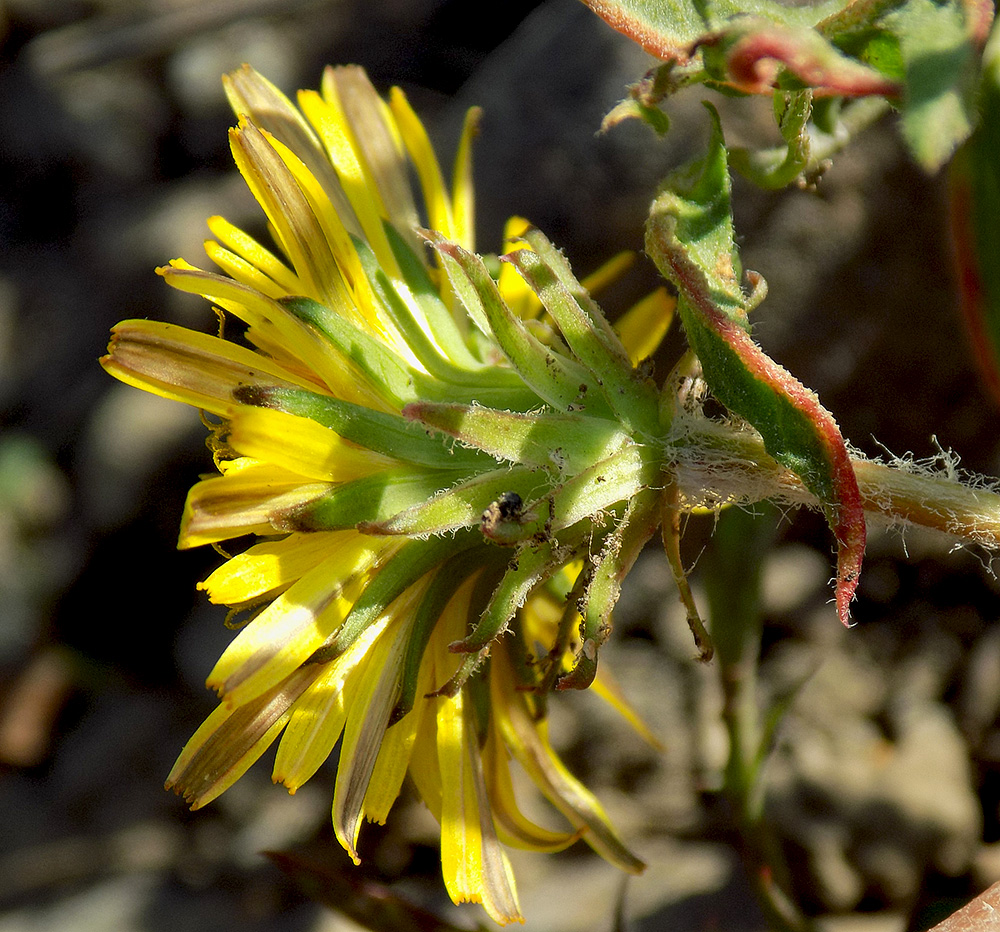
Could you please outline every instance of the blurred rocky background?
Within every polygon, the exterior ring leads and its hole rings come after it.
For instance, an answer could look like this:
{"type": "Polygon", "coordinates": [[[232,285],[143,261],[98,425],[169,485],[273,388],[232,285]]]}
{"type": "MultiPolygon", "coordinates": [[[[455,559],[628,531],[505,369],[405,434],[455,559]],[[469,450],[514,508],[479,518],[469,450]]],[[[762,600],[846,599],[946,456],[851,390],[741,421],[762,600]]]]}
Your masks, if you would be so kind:
{"type": "MultiPolygon", "coordinates": [[[[256,229],[256,210],[230,162],[220,74],[247,60],[288,92],[317,85],[325,63],[360,62],[380,89],[403,85],[448,161],[467,105],[486,108],[477,157],[480,250],[496,249],[504,217],[521,212],[545,229],[584,274],[620,248],[641,249],[643,220],[658,178],[699,150],[708,127],[697,91],[671,102],[672,132],[663,140],[635,124],[598,137],[600,120],[651,62],[574,0],[517,0],[486,6],[448,0],[0,0],[0,932],[331,932],[446,928],[391,898],[401,896],[471,930],[481,914],[448,905],[440,882],[433,824],[417,803],[401,803],[387,827],[365,830],[362,868],[349,868],[328,827],[333,774],[329,767],[292,798],[272,787],[262,764],[207,810],[192,814],[161,785],[179,749],[214,704],[201,683],[231,633],[193,586],[219,561],[215,552],[175,552],[176,529],[186,490],[211,465],[196,414],[112,382],[95,363],[118,319],[149,316],[211,329],[209,305],[170,291],[151,270],[176,256],[197,262],[210,213],[256,229]]],[[[982,556],[921,539],[874,535],[850,632],[840,629],[830,603],[830,538],[816,515],[786,515],[763,562],[766,627],[760,683],[764,696],[794,696],[768,767],[767,808],[792,864],[797,896],[830,932],[918,932],[1000,877],[1000,589],[982,556]]],[[[977,388],[959,322],[949,262],[944,179],[925,179],[905,157],[890,121],[869,131],[811,192],[759,193],[737,183],[737,224],[746,265],[768,278],[771,296],[756,314],[757,339],[824,399],[851,440],[865,452],[930,456],[953,447],[970,469],[998,474],[997,414],[977,388]]],[[[606,658],[665,747],[654,752],[589,695],[557,702],[552,732],[575,772],[593,786],[650,869],[629,885],[581,845],[560,856],[515,855],[528,932],[629,929],[635,932],[763,932],[737,853],[731,819],[719,792],[726,749],[715,668],[698,666],[662,555],[653,548],[637,564],[617,613],[617,637],[606,658]]],[[[731,142],[771,141],[767,103],[724,113],[731,142]]],[[[643,259],[632,276],[605,296],[612,315],[655,284],[655,273],[643,259]]],[[[690,525],[687,558],[694,565],[711,529],[709,520],[690,525]]]]}

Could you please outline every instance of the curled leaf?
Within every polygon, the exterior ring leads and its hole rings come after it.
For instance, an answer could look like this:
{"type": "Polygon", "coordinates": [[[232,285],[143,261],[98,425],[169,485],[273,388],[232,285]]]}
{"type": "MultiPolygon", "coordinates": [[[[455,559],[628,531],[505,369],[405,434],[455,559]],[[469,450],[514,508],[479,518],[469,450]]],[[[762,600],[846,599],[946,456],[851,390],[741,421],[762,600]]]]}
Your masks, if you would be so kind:
{"type": "MultiPolygon", "coordinates": [[[[839,617],[846,625],[849,621],[849,605],[857,585],[865,544],[865,524],[861,498],[848,451],[834,419],[811,391],[765,354],[749,335],[748,312],[759,298],[744,295],[739,283],[740,262],[734,244],[730,202],[730,184],[725,147],[717,114],[713,111],[713,130],[707,158],[672,175],[654,203],[647,226],[646,249],[663,274],[673,282],[680,292],[678,307],[689,343],[701,361],[705,379],[714,395],[731,410],[759,430],[769,455],[795,474],[819,500],[838,544],[836,598],[839,617]]],[[[759,275],[750,279],[760,285],[759,275]]]]}

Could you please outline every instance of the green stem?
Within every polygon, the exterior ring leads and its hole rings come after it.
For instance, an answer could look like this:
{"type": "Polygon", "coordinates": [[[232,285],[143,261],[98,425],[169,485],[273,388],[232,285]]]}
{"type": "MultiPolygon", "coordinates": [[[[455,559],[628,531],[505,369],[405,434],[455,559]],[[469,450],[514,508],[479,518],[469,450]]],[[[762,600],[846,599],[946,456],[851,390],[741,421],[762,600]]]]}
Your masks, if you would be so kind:
{"type": "Polygon", "coordinates": [[[757,674],[763,622],[759,602],[762,556],[773,535],[776,513],[769,505],[755,515],[732,507],[720,515],[717,529],[704,563],[711,624],[723,694],[722,716],[730,742],[730,752],[724,776],[724,788],[734,812],[741,841],[743,859],[768,922],[775,932],[811,932],[813,925],[790,897],[790,874],[779,843],[764,816],[763,785],[760,776],[764,730],[761,725],[757,692],[757,674]]]}
{"type": "Polygon", "coordinates": [[[759,150],[731,148],[729,154],[731,167],[756,185],[768,190],[777,190],[800,178],[807,184],[812,184],[828,165],[828,160],[844,148],[859,134],[889,110],[889,103],[885,98],[873,96],[854,100],[843,105],[836,123],[831,132],[824,132],[814,124],[801,128],[804,136],[796,138],[792,144],[759,150]]]}

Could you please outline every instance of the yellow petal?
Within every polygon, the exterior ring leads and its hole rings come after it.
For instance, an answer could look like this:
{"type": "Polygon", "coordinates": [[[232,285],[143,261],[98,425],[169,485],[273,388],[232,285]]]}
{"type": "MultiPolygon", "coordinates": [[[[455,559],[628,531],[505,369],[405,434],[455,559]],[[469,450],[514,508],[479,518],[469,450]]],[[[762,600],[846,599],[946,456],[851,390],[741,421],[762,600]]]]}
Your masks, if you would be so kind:
{"type": "Polygon", "coordinates": [[[298,100],[301,108],[320,136],[363,231],[364,237],[371,246],[383,269],[392,276],[398,276],[399,272],[382,225],[386,211],[376,186],[354,148],[347,121],[339,100],[331,88],[333,83],[324,77],[325,98],[312,91],[300,91],[298,100]]]}
{"type": "MultiPolygon", "coordinates": [[[[538,317],[542,309],[540,301],[511,263],[506,262],[501,264],[498,282],[498,289],[503,299],[513,314],[524,320],[532,320],[538,317]]],[[[503,250],[505,254],[529,247],[521,238],[532,225],[525,219],[517,216],[507,219],[503,236],[503,250]]]]}
{"type": "Polygon", "coordinates": [[[288,512],[315,500],[330,490],[330,483],[312,481],[275,466],[253,462],[250,466],[239,471],[201,481],[190,489],[182,518],[178,548],[186,549],[250,534],[269,535],[282,532],[271,522],[288,512]]]}
{"type": "Polygon", "coordinates": [[[347,698],[349,681],[357,676],[359,668],[373,643],[385,628],[385,621],[380,621],[372,625],[338,658],[322,666],[322,673],[296,703],[277,751],[272,777],[275,783],[283,783],[292,794],[310,778],[329,756],[342,732],[347,718],[347,698]]]}
{"type": "Polygon", "coordinates": [[[581,281],[581,284],[586,291],[593,293],[598,291],[617,280],[635,261],[635,253],[630,251],[623,251],[610,259],[581,281]]]}
{"type": "Polygon", "coordinates": [[[422,716],[418,728],[409,764],[409,774],[419,795],[434,817],[440,822],[443,795],[442,778],[437,751],[437,708],[444,700],[437,697],[429,697],[424,700],[422,716]]]}
{"type": "Polygon", "coordinates": [[[321,671],[319,667],[296,670],[289,678],[235,711],[221,705],[210,715],[185,746],[167,778],[166,787],[179,793],[196,809],[206,805],[239,779],[270,745],[288,721],[292,705],[321,671]]]}
{"type": "Polygon", "coordinates": [[[467,110],[456,156],[453,174],[452,205],[454,220],[454,241],[471,252],[475,252],[475,232],[474,187],[472,173],[472,143],[478,132],[482,112],[480,108],[474,107],[467,110]]]}
{"type": "Polygon", "coordinates": [[[442,872],[449,895],[456,902],[481,902],[488,914],[499,923],[522,922],[512,870],[496,834],[483,774],[477,735],[470,721],[470,712],[466,707],[464,691],[460,690],[456,695],[442,702],[437,710],[437,738],[440,770],[449,777],[448,791],[443,795],[441,815],[441,848],[442,872]]]}
{"type": "Polygon", "coordinates": [[[661,287],[637,303],[615,323],[614,328],[627,351],[633,366],[652,355],[660,344],[670,326],[676,306],[676,299],[661,287]]]}
{"type": "Polygon", "coordinates": [[[389,104],[401,136],[415,166],[420,182],[429,219],[429,226],[451,240],[455,240],[455,227],[450,203],[438,161],[428,136],[419,118],[410,106],[403,91],[398,88],[391,88],[389,99],[389,104]]]}
{"type": "Polygon", "coordinates": [[[504,650],[494,650],[491,664],[491,707],[506,744],[548,799],[574,826],[586,829],[583,839],[607,860],[623,870],[633,873],[641,872],[645,865],[627,849],[618,837],[600,803],[584,786],[569,773],[548,742],[545,723],[534,721],[517,690],[513,670],[504,650]]]}
{"type": "Polygon", "coordinates": [[[314,480],[343,482],[369,475],[394,464],[392,460],[372,452],[343,439],[333,431],[308,418],[273,409],[244,407],[233,414],[229,427],[228,444],[242,455],[252,457],[314,480]]]}
{"type": "Polygon", "coordinates": [[[463,585],[449,602],[438,621],[424,655],[420,674],[425,677],[417,694],[417,704],[423,706],[423,718],[419,728],[410,764],[410,774],[420,796],[435,817],[440,823],[443,797],[442,777],[437,748],[437,715],[441,705],[445,700],[433,694],[453,677],[461,661],[459,655],[449,651],[447,645],[463,636],[467,627],[469,606],[478,574],[474,574],[463,585]]]}
{"type": "Polygon", "coordinates": [[[664,746],[652,732],[623,693],[618,682],[608,669],[606,664],[602,663],[590,688],[589,689],[613,707],[651,747],[660,751],[664,750],[664,746]]]}
{"type": "Polygon", "coordinates": [[[255,601],[285,589],[314,568],[327,557],[340,541],[355,536],[356,532],[349,530],[329,532],[295,533],[283,540],[260,543],[230,559],[211,574],[198,588],[206,590],[212,602],[234,606],[255,601]]]}
{"type": "Polygon", "coordinates": [[[489,733],[483,751],[483,762],[486,784],[499,838],[507,845],[542,852],[555,852],[563,850],[580,838],[582,830],[558,832],[550,830],[536,824],[523,815],[517,804],[509,766],[509,756],[499,736],[495,723],[491,722],[489,733]]]}
{"type": "Polygon", "coordinates": [[[290,293],[295,294],[303,292],[304,288],[288,288],[275,282],[267,276],[251,263],[212,240],[207,240],[204,244],[206,254],[221,270],[234,279],[260,292],[269,298],[278,299],[290,293]]]}
{"type": "Polygon", "coordinates": [[[209,687],[217,689],[229,706],[239,706],[281,681],[300,665],[336,631],[386,554],[399,547],[356,534],[342,539],[331,550],[329,557],[295,583],[243,629],[225,651],[210,674],[207,683],[209,687]]]}
{"type": "Polygon", "coordinates": [[[207,225],[223,246],[261,271],[264,275],[283,289],[285,294],[299,294],[302,290],[300,282],[294,272],[272,253],[250,236],[218,215],[208,218],[207,225]]]}
{"type": "Polygon", "coordinates": [[[369,652],[348,697],[348,718],[345,728],[333,805],[333,824],[338,839],[356,864],[360,861],[356,848],[359,831],[364,812],[364,802],[391,714],[399,697],[400,673],[416,606],[426,591],[427,583],[423,582],[410,587],[392,603],[384,616],[388,623],[388,627],[369,652]]]}

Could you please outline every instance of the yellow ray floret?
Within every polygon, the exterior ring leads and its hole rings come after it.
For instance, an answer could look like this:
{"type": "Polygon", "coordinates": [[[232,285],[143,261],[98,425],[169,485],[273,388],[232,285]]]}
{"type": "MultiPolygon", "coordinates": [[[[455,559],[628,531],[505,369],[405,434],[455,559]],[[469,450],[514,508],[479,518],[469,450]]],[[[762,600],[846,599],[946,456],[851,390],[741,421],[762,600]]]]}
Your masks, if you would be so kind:
{"type": "Polygon", "coordinates": [[[306,574],[250,622],[237,636],[222,655],[207,679],[208,687],[216,689],[227,705],[238,706],[283,680],[317,650],[338,628],[380,564],[398,545],[356,534],[340,541],[323,562],[306,574]]]}
{"type": "Polygon", "coordinates": [[[234,413],[229,424],[227,443],[239,454],[267,462],[309,479],[336,483],[349,481],[384,470],[395,461],[372,452],[343,439],[333,431],[308,418],[264,408],[242,407],[234,413]]]}
{"type": "Polygon", "coordinates": [[[332,752],[343,731],[349,708],[356,701],[358,680],[368,662],[368,655],[373,644],[384,632],[388,619],[383,619],[368,628],[345,653],[332,662],[321,667],[322,673],[296,702],[278,748],[272,775],[274,782],[284,784],[292,794],[311,777],[332,752]]]}
{"type": "Polygon", "coordinates": [[[190,490],[182,517],[178,546],[183,549],[214,543],[249,534],[272,535],[281,531],[276,522],[282,515],[316,500],[330,490],[330,483],[310,481],[304,477],[275,466],[244,457],[239,459],[218,463],[224,469],[224,475],[200,481],[190,490]]]}

